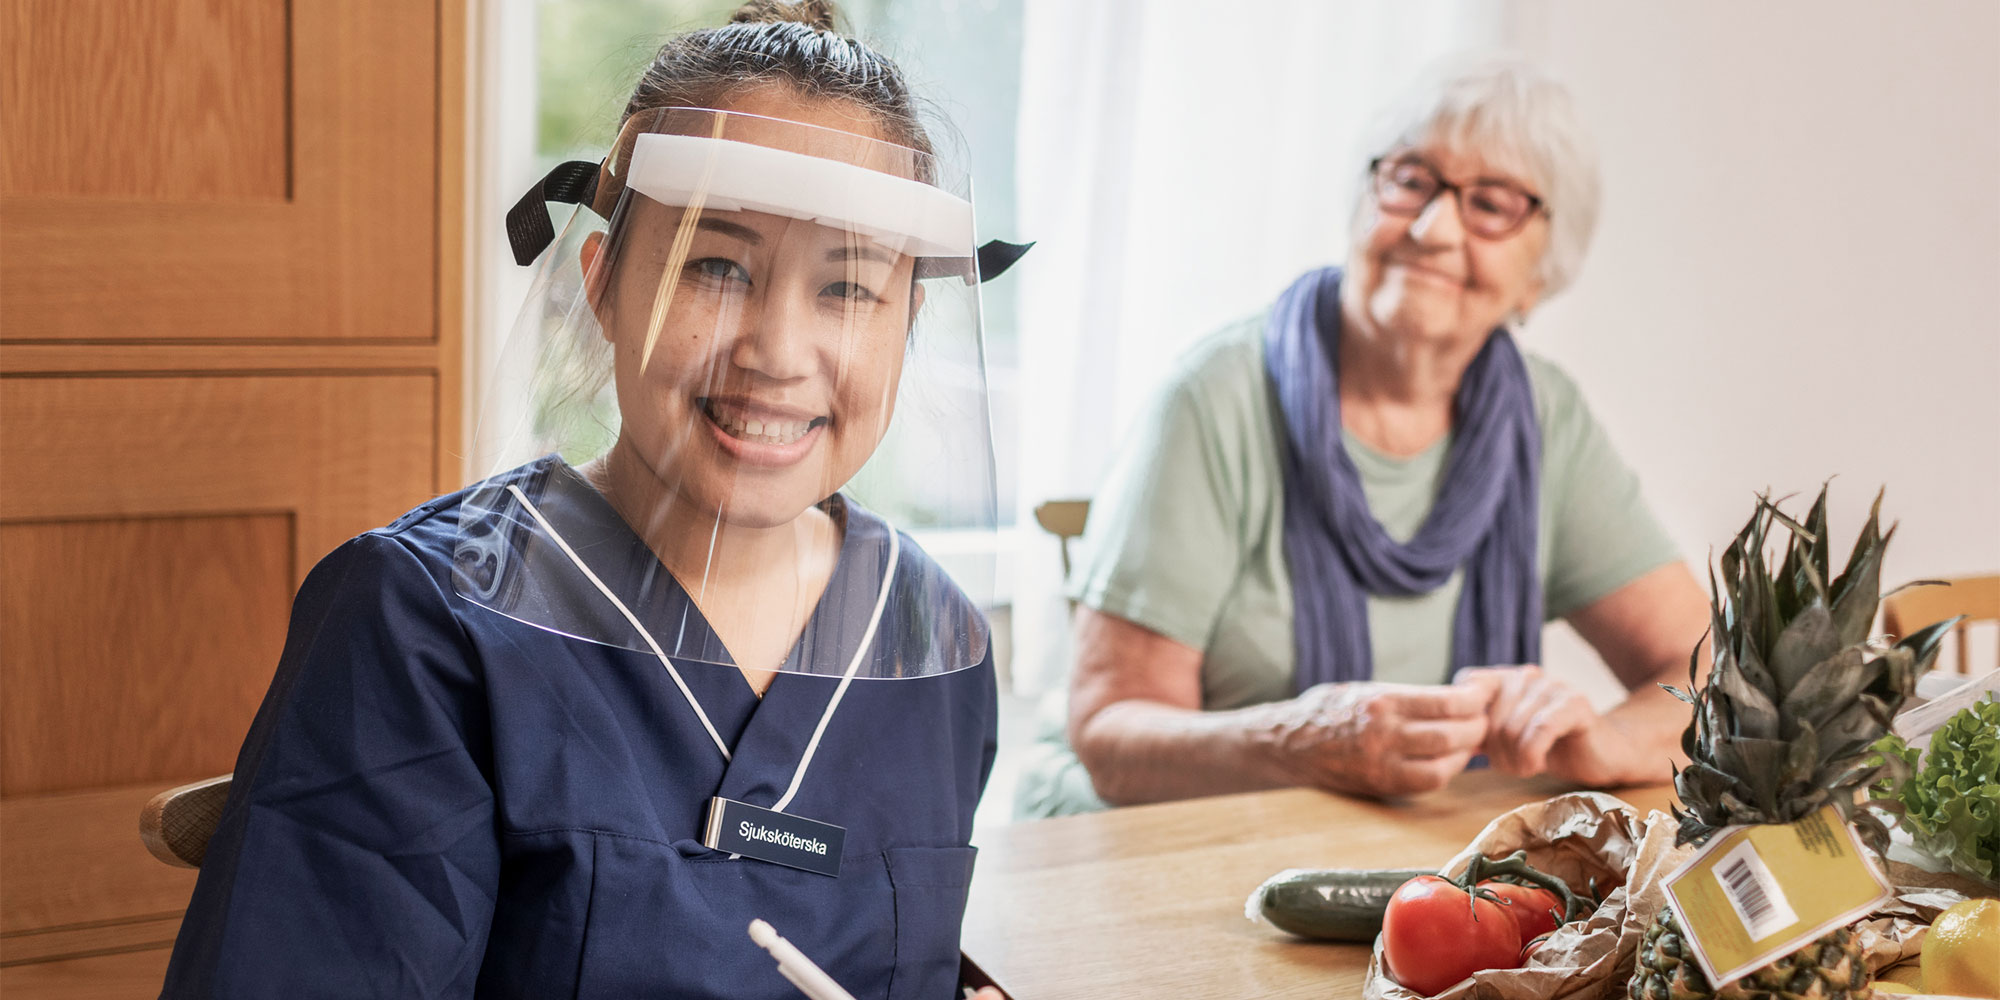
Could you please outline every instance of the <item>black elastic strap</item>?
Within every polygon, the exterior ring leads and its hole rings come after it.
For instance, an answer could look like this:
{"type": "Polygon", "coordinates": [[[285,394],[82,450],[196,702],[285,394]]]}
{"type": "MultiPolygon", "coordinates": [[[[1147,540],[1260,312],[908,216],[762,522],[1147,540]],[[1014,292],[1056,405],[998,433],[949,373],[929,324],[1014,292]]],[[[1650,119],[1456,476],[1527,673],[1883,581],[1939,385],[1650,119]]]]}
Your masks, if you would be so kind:
{"type": "Polygon", "coordinates": [[[532,187],[506,214],[506,230],[516,263],[522,266],[530,265],[556,237],[546,206],[549,202],[588,205],[595,197],[599,168],[596,162],[570,161],[558,165],[532,187]]]}
{"type": "Polygon", "coordinates": [[[977,249],[978,275],[981,282],[990,281],[1005,272],[1034,246],[1033,242],[1017,244],[994,239],[987,242],[977,249]]]}
{"type": "Polygon", "coordinates": [[[1032,247],[1034,243],[1014,244],[999,240],[991,240],[977,249],[975,259],[964,257],[923,256],[916,259],[915,277],[921,280],[951,277],[962,278],[967,284],[989,281],[1003,273],[1032,247]]]}

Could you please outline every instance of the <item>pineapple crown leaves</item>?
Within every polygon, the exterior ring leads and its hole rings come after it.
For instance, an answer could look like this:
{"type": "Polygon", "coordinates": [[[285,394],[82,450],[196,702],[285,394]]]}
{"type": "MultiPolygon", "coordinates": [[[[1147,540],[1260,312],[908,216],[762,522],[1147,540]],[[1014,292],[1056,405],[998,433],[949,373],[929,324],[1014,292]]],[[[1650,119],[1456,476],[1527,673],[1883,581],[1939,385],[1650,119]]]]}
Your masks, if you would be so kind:
{"type": "Polygon", "coordinates": [[[1681,743],[1691,765],[1675,772],[1675,785],[1687,812],[1675,809],[1681,843],[1703,841],[1720,826],[1794,822],[1831,801],[1873,845],[1886,845],[1887,831],[1873,814],[1853,808],[1852,791],[1878,779],[1886,765],[1869,751],[1933,660],[1949,622],[1936,623],[1892,645],[1869,636],[1880,600],[1882,554],[1895,530],[1880,530],[1880,492],[1840,575],[1833,576],[1827,521],[1827,491],[1824,486],[1803,521],[1787,516],[1768,495],[1759,495],[1756,511],[1719,558],[1721,578],[1711,565],[1711,670],[1706,685],[1698,684],[1699,646],[1691,656],[1689,689],[1666,688],[1694,709],[1681,743]],[[1774,567],[1766,552],[1773,543],[1783,554],[1774,567]]]}

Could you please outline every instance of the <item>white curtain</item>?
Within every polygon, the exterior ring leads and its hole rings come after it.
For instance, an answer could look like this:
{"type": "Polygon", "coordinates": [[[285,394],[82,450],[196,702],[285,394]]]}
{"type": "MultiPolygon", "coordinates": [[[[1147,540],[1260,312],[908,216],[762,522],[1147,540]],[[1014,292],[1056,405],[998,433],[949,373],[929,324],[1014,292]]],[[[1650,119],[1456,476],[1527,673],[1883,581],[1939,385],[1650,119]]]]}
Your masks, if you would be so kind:
{"type": "Polygon", "coordinates": [[[1061,683],[1067,663],[1067,623],[1056,543],[1033,525],[1032,508],[1046,499],[1090,497],[1137,413],[1185,347],[1222,324],[1260,309],[1300,272],[1342,259],[1353,195],[1372,151],[1359,148],[1363,126],[1420,71],[1445,53],[1504,44],[1510,6],[1482,0],[1282,0],[1245,5],[1208,0],[1026,0],[1017,167],[1019,232],[1040,242],[1019,268],[1018,524],[1022,526],[1011,572],[1014,686],[1028,694],[1061,683]]]}

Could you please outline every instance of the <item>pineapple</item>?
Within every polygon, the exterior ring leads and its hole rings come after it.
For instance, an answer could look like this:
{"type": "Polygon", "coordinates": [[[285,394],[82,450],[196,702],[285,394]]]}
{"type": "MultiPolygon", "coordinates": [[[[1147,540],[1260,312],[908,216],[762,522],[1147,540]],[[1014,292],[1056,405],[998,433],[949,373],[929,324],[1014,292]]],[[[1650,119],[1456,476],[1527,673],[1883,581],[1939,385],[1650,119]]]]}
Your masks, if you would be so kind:
{"type": "MultiPolygon", "coordinates": [[[[1690,659],[1690,691],[1667,689],[1695,708],[1681,745],[1692,762],[1674,778],[1685,813],[1676,807],[1677,844],[1702,843],[1723,826],[1791,823],[1832,804],[1873,849],[1885,850],[1889,834],[1878,816],[1856,805],[1856,792],[1878,778],[1887,764],[1869,749],[1932,661],[1947,623],[1938,623],[1890,646],[1869,637],[1879,598],[1879,570],[1889,534],[1879,533],[1880,494],[1840,577],[1830,576],[1824,487],[1803,524],[1786,517],[1767,496],[1721,558],[1722,588],[1712,573],[1711,673],[1697,688],[1690,659]],[[1788,534],[1782,564],[1772,573],[1763,550],[1776,525],[1788,534]]],[[[1871,996],[1865,954],[1846,928],[1839,928],[1718,991],[1710,985],[1683,938],[1670,908],[1662,907],[1640,944],[1629,995],[1632,1000],[1694,1000],[1698,998],[1857,998],[1871,996]]]]}

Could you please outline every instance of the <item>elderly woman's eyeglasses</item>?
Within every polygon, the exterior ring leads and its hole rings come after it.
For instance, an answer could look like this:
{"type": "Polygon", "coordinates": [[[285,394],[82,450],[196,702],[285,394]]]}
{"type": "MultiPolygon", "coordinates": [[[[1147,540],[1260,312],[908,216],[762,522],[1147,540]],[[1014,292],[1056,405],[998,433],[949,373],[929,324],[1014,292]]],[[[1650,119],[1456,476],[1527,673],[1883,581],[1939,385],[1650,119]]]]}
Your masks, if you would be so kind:
{"type": "Polygon", "coordinates": [[[1539,197],[1507,181],[1482,179],[1462,186],[1445,180],[1431,164],[1413,157],[1378,158],[1370,163],[1375,197],[1382,210],[1393,215],[1414,217],[1422,213],[1441,192],[1449,191],[1456,196],[1463,226],[1474,235],[1487,239],[1505,239],[1520,231],[1544,205],[1539,197]]]}

